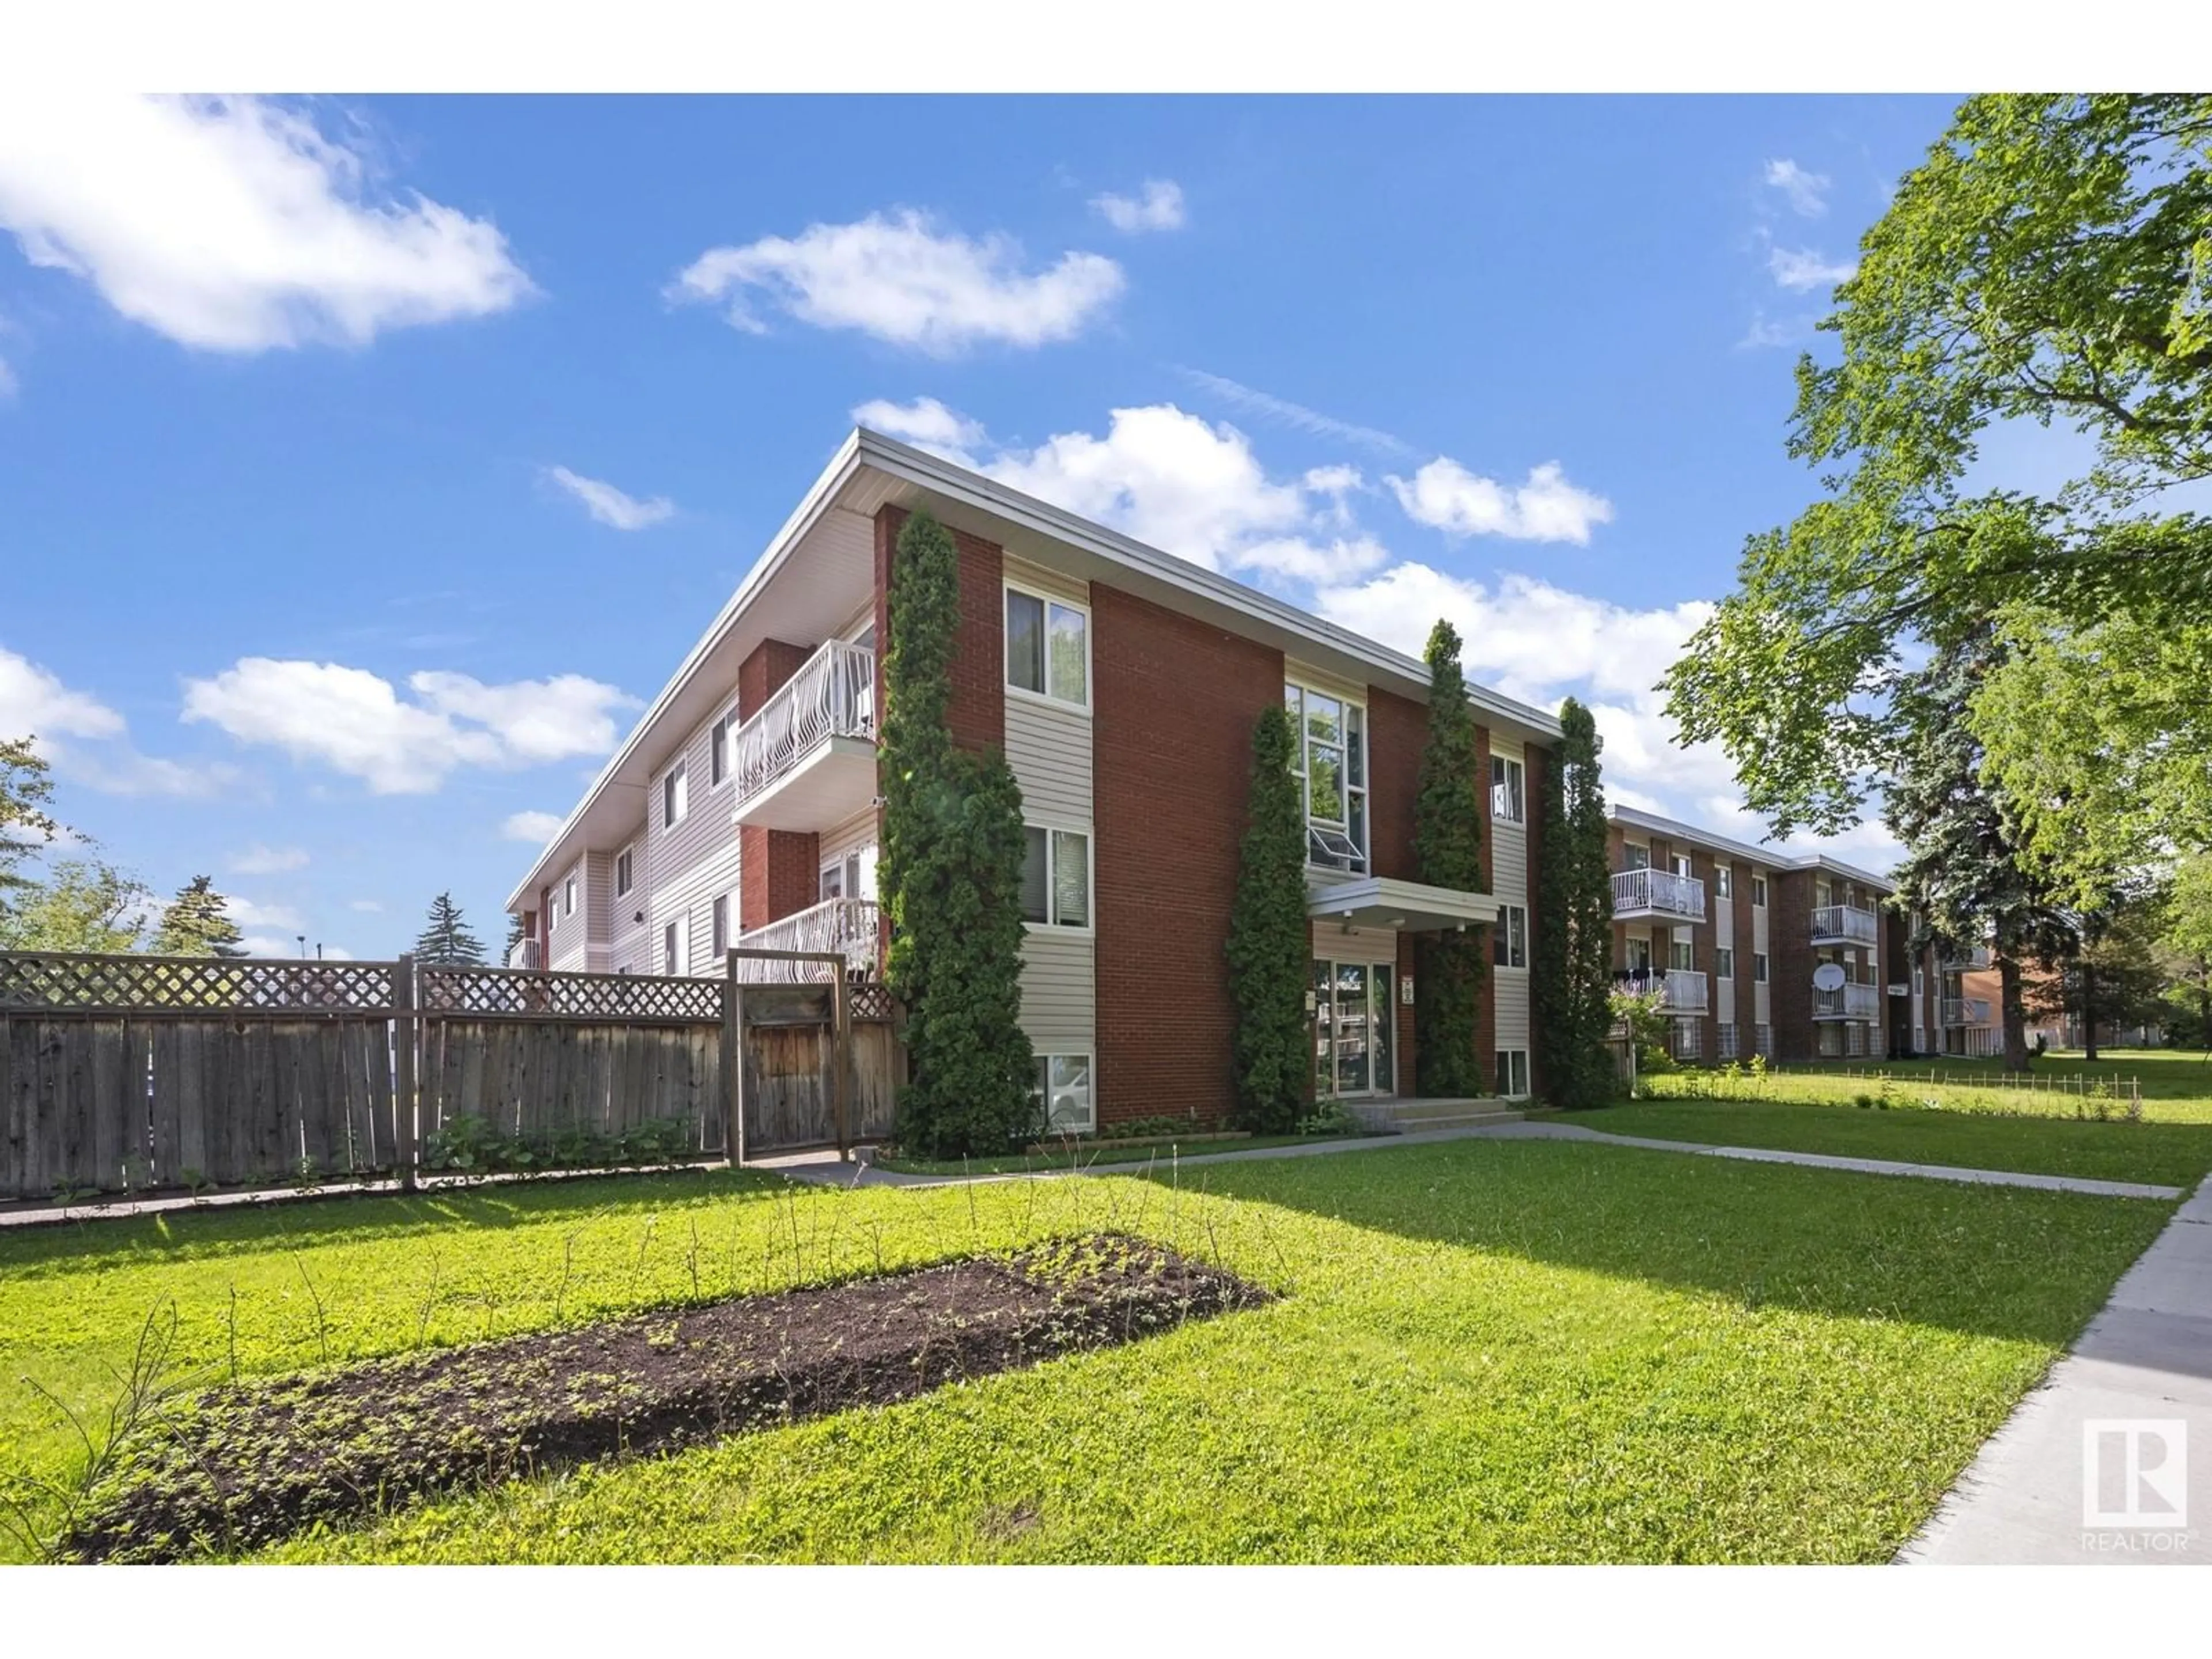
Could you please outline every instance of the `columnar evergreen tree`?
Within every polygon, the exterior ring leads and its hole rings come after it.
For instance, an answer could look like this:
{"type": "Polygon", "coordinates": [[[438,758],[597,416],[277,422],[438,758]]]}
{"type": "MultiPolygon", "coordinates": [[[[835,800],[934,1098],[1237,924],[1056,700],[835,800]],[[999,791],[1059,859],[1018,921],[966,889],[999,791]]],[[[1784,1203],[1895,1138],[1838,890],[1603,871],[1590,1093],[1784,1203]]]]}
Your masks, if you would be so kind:
{"type": "MultiPolygon", "coordinates": [[[[1424,652],[1431,678],[1426,739],[1419,771],[1415,823],[1416,869],[1421,883],[1461,891],[1487,891],[1482,865],[1480,790],[1488,783],[1476,775],[1480,759],[1476,727],[1462,666],[1460,637],[1447,620],[1437,622],[1424,652]]],[[[1487,973],[1487,937],[1479,929],[1423,935],[1416,944],[1416,1079],[1419,1093],[1439,1097],[1469,1096],[1485,1092],[1484,1060],[1479,1048],[1478,1006],[1487,973]]]]}
{"type": "Polygon", "coordinates": [[[425,927],[414,943],[413,953],[417,963],[428,965],[459,966],[481,966],[486,959],[483,944],[466,926],[461,909],[452,899],[449,892],[442,892],[431,902],[425,927]]]}
{"type": "Polygon", "coordinates": [[[240,929],[228,914],[225,896],[213,889],[210,877],[204,875],[194,877],[161,912],[152,947],[155,954],[188,957],[240,957],[246,956],[240,929]]]}
{"type": "Polygon", "coordinates": [[[1286,710],[1278,703],[1265,709],[1254,726],[1252,769],[1235,900],[1226,946],[1231,988],[1238,1014],[1235,1046],[1237,1121],[1260,1133],[1280,1133],[1293,1129],[1307,1100],[1312,1064],[1304,1007],[1312,954],[1305,886],[1306,833],[1303,801],[1291,763],[1295,738],[1286,710]]]}
{"type": "Polygon", "coordinates": [[[1612,892],[1607,861],[1607,823],[1600,760],[1602,745],[1589,710],[1570,696],[1560,708],[1561,741],[1544,769],[1544,811],[1531,985],[1534,1036],[1544,1091],[1554,1104],[1572,1109],[1601,1103],[1617,1092],[1617,1079],[1606,1046],[1613,1022],[1611,998],[1612,892]]]}
{"type": "Polygon", "coordinates": [[[890,579],[878,763],[884,799],[879,893],[892,928],[885,980],[904,1004],[910,1078],[897,1103],[897,1134],[902,1147],[927,1158],[1003,1152],[1041,1126],[1034,1054],[1018,1022],[1022,875],[1025,842],[1019,790],[1002,753],[994,749],[980,755],[957,748],[949,732],[950,671],[958,613],[957,551],[950,534],[927,513],[915,513],[901,530],[890,579]]]}
{"type": "Polygon", "coordinates": [[[529,939],[529,933],[520,914],[510,915],[508,930],[503,951],[503,959],[512,960],[516,947],[529,939]]]}

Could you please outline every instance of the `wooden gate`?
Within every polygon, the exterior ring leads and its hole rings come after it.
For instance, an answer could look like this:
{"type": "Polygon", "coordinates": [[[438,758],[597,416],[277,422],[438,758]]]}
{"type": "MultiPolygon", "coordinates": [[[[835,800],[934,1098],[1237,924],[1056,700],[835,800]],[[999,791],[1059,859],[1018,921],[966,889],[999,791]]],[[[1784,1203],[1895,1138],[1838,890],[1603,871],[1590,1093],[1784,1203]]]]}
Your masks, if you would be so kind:
{"type": "Polygon", "coordinates": [[[831,984],[739,984],[733,990],[742,1034],[742,1150],[746,1158],[816,1147],[886,1140],[892,1134],[897,1090],[904,1079],[904,1051],[896,1029],[890,1000],[878,985],[848,987],[843,1012],[848,1041],[840,1044],[838,999],[831,984]],[[845,1077],[842,1126],[837,1079],[842,1048],[845,1077]]]}

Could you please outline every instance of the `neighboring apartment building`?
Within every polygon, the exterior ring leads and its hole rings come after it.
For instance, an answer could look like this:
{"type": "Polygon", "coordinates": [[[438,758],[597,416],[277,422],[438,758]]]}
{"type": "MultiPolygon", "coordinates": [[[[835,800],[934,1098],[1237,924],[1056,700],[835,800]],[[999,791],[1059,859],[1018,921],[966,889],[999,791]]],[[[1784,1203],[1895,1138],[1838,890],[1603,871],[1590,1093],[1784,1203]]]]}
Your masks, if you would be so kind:
{"type": "Polygon", "coordinates": [[[1224,959],[1256,717],[1280,700],[1297,720],[1308,817],[1316,1092],[1376,1099],[1413,1092],[1413,941],[1424,930],[1490,927],[1495,964],[1475,1016],[1502,1094],[1532,1092],[1528,983],[1538,820],[1556,719],[1474,685],[1488,892],[1450,891],[1413,882],[1413,812],[1429,683],[1424,665],[1273,599],[894,441],[854,432],[507,900],[527,934],[514,964],[615,972],[715,973],[729,945],[838,950],[862,973],[878,963],[877,650],[888,634],[887,590],[899,532],[909,513],[926,507],[956,533],[961,606],[948,723],[957,743],[1002,747],[1022,792],[1030,836],[1021,1010],[1055,1122],[1082,1128],[1166,1113],[1212,1121],[1230,1108],[1234,1022],[1224,959]]]}
{"type": "Polygon", "coordinates": [[[2003,1048],[2001,979],[1988,946],[1981,945],[1954,953],[1931,946],[1911,957],[1911,992],[1904,1018],[1900,1051],[1912,1055],[1984,1058],[2001,1054],[2003,1048]]]}
{"type": "Polygon", "coordinates": [[[1625,806],[1612,812],[1608,852],[1613,886],[1614,974],[1623,984],[1655,989],[1671,1020],[1668,1048],[1675,1058],[1714,1065],[1761,1054],[1782,1062],[1884,1057],[1895,1048],[1905,988],[1891,973],[1904,959],[1901,943],[1882,907],[1893,886],[1876,874],[1821,855],[1792,857],[1625,806]]]}

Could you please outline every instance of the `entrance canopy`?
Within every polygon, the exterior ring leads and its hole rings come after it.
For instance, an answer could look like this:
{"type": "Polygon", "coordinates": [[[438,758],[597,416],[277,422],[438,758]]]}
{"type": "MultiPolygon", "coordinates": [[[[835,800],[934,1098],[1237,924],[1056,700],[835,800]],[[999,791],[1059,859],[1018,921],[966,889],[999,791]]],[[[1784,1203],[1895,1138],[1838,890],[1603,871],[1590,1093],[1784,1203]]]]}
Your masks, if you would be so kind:
{"type": "Polygon", "coordinates": [[[1441,888],[1381,877],[1368,878],[1309,888],[1308,915],[1314,921],[1337,921],[1350,926],[1423,932],[1492,926],[1496,921],[1498,904],[1494,896],[1441,888]]]}

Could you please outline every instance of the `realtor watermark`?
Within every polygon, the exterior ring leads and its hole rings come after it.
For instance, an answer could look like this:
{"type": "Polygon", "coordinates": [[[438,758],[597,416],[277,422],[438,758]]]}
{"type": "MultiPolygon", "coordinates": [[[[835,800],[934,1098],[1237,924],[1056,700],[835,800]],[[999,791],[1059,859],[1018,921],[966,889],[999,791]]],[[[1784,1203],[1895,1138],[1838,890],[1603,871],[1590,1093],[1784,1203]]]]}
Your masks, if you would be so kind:
{"type": "Polygon", "coordinates": [[[2183,1419],[2124,1419],[2085,1420],[2082,1443],[2082,1546],[2086,1552],[2114,1554],[2173,1554],[2189,1551],[2191,1540],[2188,1514],[2188,1424],[2183,1419]]]}

